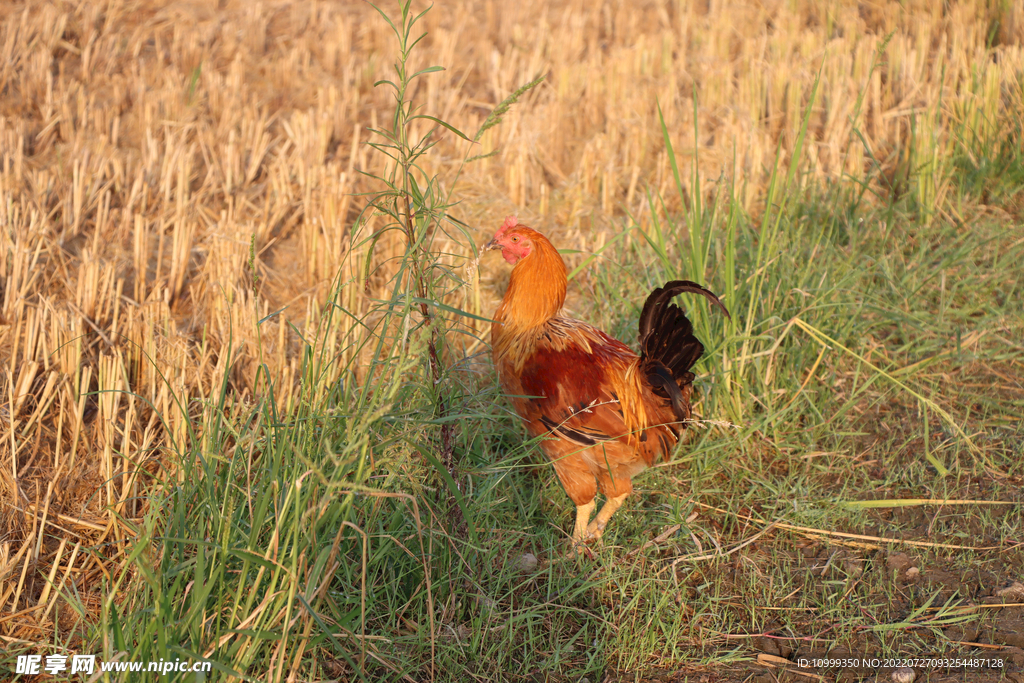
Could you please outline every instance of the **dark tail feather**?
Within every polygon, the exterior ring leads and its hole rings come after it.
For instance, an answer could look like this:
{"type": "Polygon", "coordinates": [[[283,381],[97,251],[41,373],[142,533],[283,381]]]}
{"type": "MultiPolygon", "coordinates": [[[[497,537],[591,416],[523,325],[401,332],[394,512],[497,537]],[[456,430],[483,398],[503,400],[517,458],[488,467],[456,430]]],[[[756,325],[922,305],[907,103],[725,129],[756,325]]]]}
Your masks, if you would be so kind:
{"type": "Polygon", "coordinates": [[[689,419],[689,406],[680,388],[693,382],[694,376],[690,370],[703,353],[704,347],[694,335],[692,325],[680,308],[671,302],[672,297],[684,292],[701,294],[730,317],[726,308],[715,294],[692,281],[673,281],[651,292],[644,306],[639,320],[639,340],[641,351],[641,368],[645,373],[656,394],[671,401],[674,412],[679,420],[689,419]]]}
{"type": "Polygon", "coordinates": [[[725,306],[715,294],[698,284],[691,281],[681,280],[668,282],[662,287],[654,290],[649,296],[644,306],[640,319],[640,336],[642,341],[645,334],[649,333],[654,324],[659,318],[659,313],[677,295],[684,292],[700,294],[707,298],[712,303],[720,308],[727,318],[732,318],[725,306]]]}
{"type": "Polygon", "coordinates": [[[660,363],[655,363],[647,368],[647,377],[657,394],[663,394],[670,399],[674,412],[678,419],[683,420],[688,419],[690,413],[688,403],[679,385],[666,367],[660,363]]]}

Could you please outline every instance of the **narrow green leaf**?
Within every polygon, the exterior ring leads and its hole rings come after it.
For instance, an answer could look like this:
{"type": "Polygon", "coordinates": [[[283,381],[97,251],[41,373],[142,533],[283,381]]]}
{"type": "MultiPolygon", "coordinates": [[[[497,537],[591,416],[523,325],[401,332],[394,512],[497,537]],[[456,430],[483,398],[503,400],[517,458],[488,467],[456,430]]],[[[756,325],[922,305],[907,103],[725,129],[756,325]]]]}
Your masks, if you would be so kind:
{"type": "Polygon", "coordinates": [[[288,308],[287,306],[283,308],[273,312],[261,319],[257,321],[257,326],[261,325],[265,322],[277,316],[281,313],[288,308]]]}
{"type": "Polygon", "coordinates": [[[420,114],[409,118],[410,121],[418,119],[426,119],[438,124],[459,136],[461,138],[467,141],[472,141],[465,134],[450,124],[436,117],[424,114],[420,114]]]}
{"type": "Polygon", "coordinates": [[[500,149],[496,149],[488,153],[477,155],[470,157],[466,160],[466,163],[470,163],[474,161],[491,157],[495,156],[499,153],[500,149]]]}
{"type": "Polygon", "coordinates": [[[478,544],[478,538],[474,518],[461,491],[449,472],[429,450],[425,448],[416,449],[427,459],[444,481],[448,489],[462,513],[463,517],[466,522],[467,530],[471,541],[474,545],[478,544]]]}
{"type": "Polygon", "coordinates": [[[426,304],[432,307],[462,316],[485,322],[492,323],[496,321],[485,317],[479,316],[432,299],[413,297],[413,302],[419,304],[426,304]]]}
{"type": "Polygon", "coordinates": [[[443,71],[445,71],[444,67],[438,66],[432,66],[421,70],[412,75],[409,80],[411,80],[421,75],[443,71]]]}
{"type": "Polygon", "coordinates": [[[853,501],[835,501],[838,506],[855,510],[889,508],[914,507],[928,505],[937,506],[962,505],[1017,505],[1018,503],[1011,501],[999,501],[952,499],[881,499],[877,500],[853,501]]]}

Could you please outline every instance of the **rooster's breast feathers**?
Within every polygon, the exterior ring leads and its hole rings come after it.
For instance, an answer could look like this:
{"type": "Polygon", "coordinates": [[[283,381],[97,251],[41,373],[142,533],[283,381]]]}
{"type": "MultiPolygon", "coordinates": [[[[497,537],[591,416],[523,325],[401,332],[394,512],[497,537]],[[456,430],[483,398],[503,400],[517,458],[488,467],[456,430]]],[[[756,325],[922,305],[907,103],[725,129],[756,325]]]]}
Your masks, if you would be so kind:
{"type": "Polygon", "coordinates": [[[585,448],[613,440],[627,441],[637,438],[637,429],[648,425],[648,411],[640,399],[646,393],[638,380],[637,370],[639,358],[629,347],[587,323],[563,317],[554,317],[526,339],[519,338],[526,348],[517,349],[499,361],[499,374],[519,413],[525,420],[532,437],[547,433],[585,448]]]}

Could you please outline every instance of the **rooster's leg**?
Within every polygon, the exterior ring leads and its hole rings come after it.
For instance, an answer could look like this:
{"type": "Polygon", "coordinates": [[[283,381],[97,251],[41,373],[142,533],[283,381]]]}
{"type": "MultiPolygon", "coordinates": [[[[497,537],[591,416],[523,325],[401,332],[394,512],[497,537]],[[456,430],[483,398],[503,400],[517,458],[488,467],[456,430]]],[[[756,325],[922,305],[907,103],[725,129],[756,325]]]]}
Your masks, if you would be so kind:
{"type": "Polygon", "coordinates": [[[600,539],[607,524],[612,516],[622,505],[629,493],[625,493],[618,496],[608,498],[595,518],[586,528],[586,538],[600,539]]]}
{"type": "Polygon", "coordinates": [[[595,507],[595,503],[592,499],[590,502],[581,505],[577,505],[577,513],[575,525],[572,537],[574,544],[579,544],[583,541],[587,530],[590,517],[595,507]]]}

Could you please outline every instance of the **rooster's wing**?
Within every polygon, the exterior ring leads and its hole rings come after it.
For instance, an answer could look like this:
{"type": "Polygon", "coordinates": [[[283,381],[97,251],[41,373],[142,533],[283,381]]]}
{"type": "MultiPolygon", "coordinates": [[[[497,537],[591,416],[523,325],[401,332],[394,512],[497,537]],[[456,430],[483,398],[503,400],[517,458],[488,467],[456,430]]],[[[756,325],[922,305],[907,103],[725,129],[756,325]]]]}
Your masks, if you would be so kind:
{"type": "MultiPolygon", "coordinates": [[[[628,409],[640,401],[635,383],[631,385],[628,375],[638,362],[637,355],[624,344],[586,323],[565,318],[557,318],[550,321],[519,369],[507,368],[502,374],[511,380],[505,390],[513,394],[517,410],[527,423],[531,437],[546,433],[582,447],[591,447],[604,442],[614,441],[629,442],[631,434],[641,427],[628,409]]],[[[648,399],[656,398],[645,390],[648,399]]]]}

